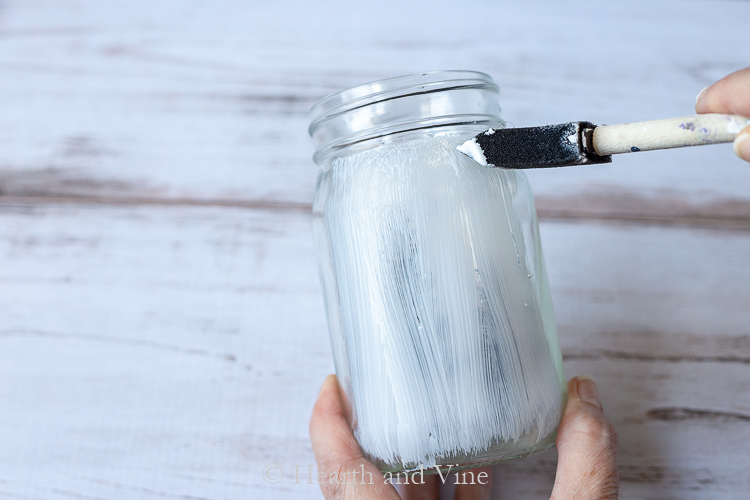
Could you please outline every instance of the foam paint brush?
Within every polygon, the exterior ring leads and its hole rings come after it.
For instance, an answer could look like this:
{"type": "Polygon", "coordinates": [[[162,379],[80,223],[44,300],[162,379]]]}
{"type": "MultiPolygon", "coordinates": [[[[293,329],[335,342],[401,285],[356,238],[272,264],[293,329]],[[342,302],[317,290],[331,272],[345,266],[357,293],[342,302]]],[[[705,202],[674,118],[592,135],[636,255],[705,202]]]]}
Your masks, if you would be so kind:
{"type": "Polygon", "coordinates": [[[678,118],[611,125],[598,126],[588,122],[574,122],[536,127],[493,129],[485,130],[456,148],[482,165],[516,169],[555,167],[608,163],[612,161],[612,155],[617,154],[711,144],[732,142],[743,128],[750,125],[750,118],[735,115],[713,114],[705,114],[678,118]]]}

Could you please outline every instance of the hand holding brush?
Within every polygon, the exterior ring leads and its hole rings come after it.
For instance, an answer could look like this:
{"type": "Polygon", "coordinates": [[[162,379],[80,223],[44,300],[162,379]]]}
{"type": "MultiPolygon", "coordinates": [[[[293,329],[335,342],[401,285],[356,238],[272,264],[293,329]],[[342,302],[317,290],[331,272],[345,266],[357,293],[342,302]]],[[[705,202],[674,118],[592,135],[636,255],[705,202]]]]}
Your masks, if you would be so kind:
{"type": "Polygon", "coordinates": [[[694,116],[607,126],[597,126],[589,122],[573,122],[539,127],[495,129],[485,131],[459,146],[458,150],[485,166],[521,169],[607,163],[611,162],[611,155],[616,154],[710,144],[733,142],[736,154],[750,162],[750,71],[750,67],[730,75],[702,91],[698,96],[696,110],[699,114],[694,116]]]}
{"type": "MultiPolygon", "coordinates": [[[[713,113],[726,113],[745,116],[750,116],[750,67],[744,69],[731,74],[703,90],[697,97],[695,109],[698,114],[713,113]]],[[[750,162],[750,127],[745,127],[734,139],[733,148],[738,157],[750,162]]]]}

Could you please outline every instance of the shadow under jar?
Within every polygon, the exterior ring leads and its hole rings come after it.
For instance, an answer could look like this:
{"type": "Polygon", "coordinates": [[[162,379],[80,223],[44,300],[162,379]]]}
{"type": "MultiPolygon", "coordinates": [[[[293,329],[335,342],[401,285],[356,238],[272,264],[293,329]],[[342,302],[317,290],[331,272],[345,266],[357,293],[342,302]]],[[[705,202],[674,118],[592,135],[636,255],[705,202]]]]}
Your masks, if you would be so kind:
{"type": "Polygon", "coordinates": [[[552,446],[567,396],[560,351],[531,191],[524,172],[483,167],[456,151],[456,146],[484,129],[503,126],[499,116],[498,87],[487,74],[463,71],[441,71],[372,82],[322,99],[311,109],[310,133],[316,144],[315,162],[321,167],[313,207],[314,229],[333,352],[347,418],[364,454],[384,472],[432,470],[437,466],[472,467],[525,456],[552,446]]]}

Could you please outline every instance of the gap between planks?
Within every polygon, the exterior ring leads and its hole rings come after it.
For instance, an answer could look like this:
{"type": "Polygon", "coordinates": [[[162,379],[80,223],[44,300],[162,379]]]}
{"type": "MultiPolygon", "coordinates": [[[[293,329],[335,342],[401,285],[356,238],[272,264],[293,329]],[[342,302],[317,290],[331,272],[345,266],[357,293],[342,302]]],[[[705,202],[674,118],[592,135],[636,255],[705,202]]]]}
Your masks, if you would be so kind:
{"type": "MultiPolygon", "coordinates": [[[[750,232],[750,208],[731,200],[703,206],[695,206],[684,203],[663,203],[630,197],[622,203],[618,200],[609,204],[602,202],[601,197],[591,198],[585,195],[566,198],[536,198],[536,207],[539,220],[576,223],[596,223],[723,230],[750,232]]],[[[288,201],[208,198],[112,197],[82,196],[0,196],[0,205],[92,205],[125,206],[186,207],[221,207],[282,212],[311,213],[312,203],[288,201]]]]}

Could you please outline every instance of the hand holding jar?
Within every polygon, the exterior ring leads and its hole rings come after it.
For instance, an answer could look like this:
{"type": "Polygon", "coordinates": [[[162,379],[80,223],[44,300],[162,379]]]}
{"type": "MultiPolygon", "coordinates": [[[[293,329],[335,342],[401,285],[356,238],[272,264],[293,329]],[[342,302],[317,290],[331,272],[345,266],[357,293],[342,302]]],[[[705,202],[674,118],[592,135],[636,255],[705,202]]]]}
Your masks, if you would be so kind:
{"type": "MultiPolygon", "coordinates": [[[[413,478],[411,484],[404,484],[404,476],[391,482],[399,485],[401,496],[390,482],[386,482],[377,466],[365,459],[345,419],[336,378],[330,375],[323,384],[311,418],[310,431],[313,448],[318,466],[319,482],[325,498],[329,500],[358,499],[422,499],[427,500],[438,499],[441,483],[456,484],[456,499],[491,499],[491,467],[453,472],[413,478]]],[[[596,386],[589,377],[576,377],[568,383],[568,403],[558,431],[556,442],[559,457],[555,482],[551,499],[558,500],[617,499],[619,483],[616,458],[617,436],[610,423],[605,419],[596,386]]]]}

